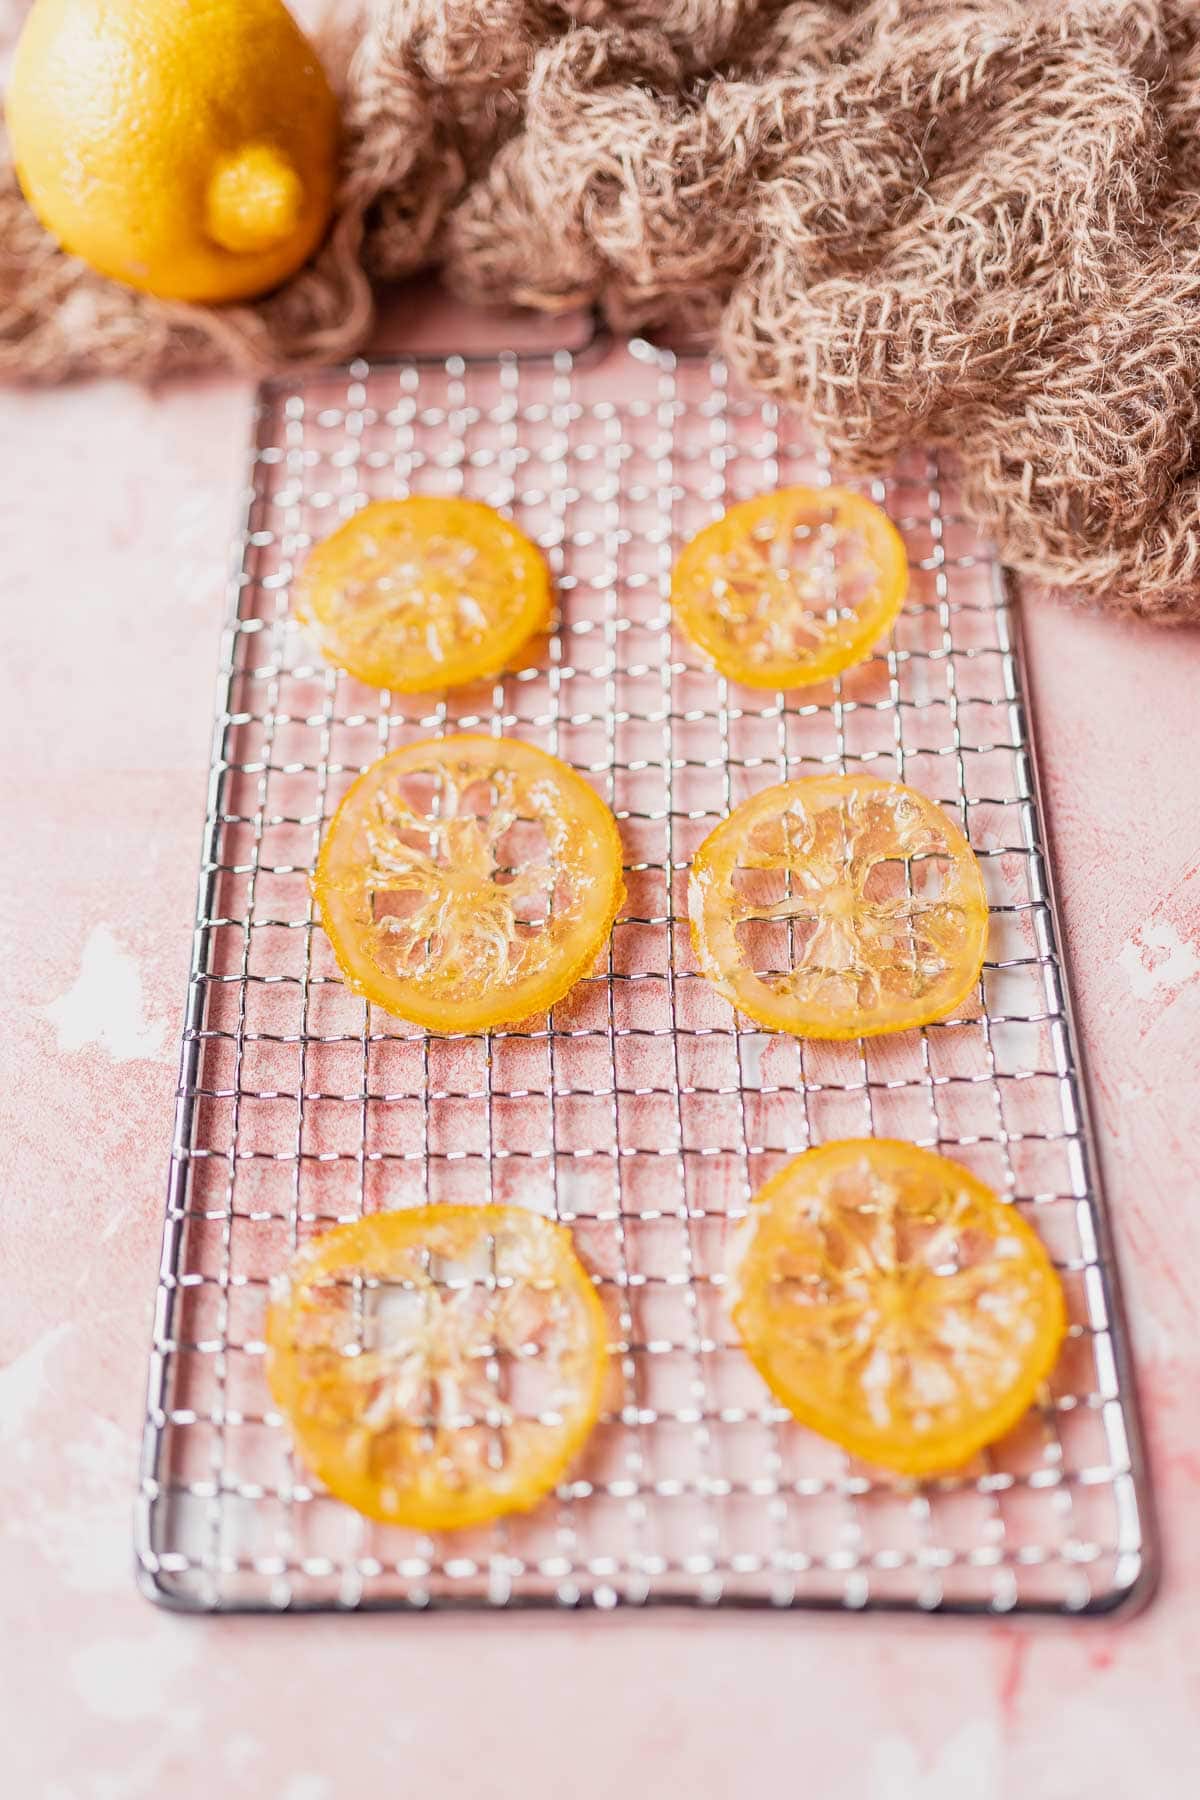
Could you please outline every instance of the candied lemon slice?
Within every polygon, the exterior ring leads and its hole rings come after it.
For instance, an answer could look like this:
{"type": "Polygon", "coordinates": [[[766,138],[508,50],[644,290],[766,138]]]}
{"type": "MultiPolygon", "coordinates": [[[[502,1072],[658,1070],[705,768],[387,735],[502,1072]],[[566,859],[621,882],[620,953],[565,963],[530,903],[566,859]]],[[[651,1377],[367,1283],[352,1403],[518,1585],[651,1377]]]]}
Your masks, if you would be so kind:
{"type": "Polygon", "coordinates": [[[867,1139],[831,1143],[792,1160],[761,1189],[735,1239],[730,1280],[731,1314],[746,1352],[770,1387],[797,1419],[866,1461],[917,1478],[952,1472],[1017,1424],[1056,1362],[1067,1323],[1061,1284],[1042,1243],[1016,1209],[951,1160],[899,1141],[867,1139]]]}
{"type": "Polygon", "coordinates": [[[842,1039],[903,1030],[943,1017],[961,1003],[979,980],[986,945],[989,907],[977,860],[963,835],[938,806],[910,787],[863,776],[820,776],[773,786],[742,804],[707,837],[694,856],[689,879],[689,909],[693,942],[702,972],[733,1005],[764,1026],[803,1036],[842,1039]]]}
{"type": "Polygon", "coordinates": [[[268,1382],[303,1459],[336,1496],[372,1518],[425,1530],[459,1528],[532,1507],[554,1487],[585,1442],[598,1416],[608,1360],[604,1311],[564,1227],[512,1206],[433,1206],[374,1215],[338,1228],[307,1245],[273,1286],[266,1330],[268,1382]]]}
{"type": "Polygon", "coordinates": [[[532,746],[504,738],[457,736],[413,744],[375,762],[351,787],[327,830],[312,884],[326,933],[349,986],[397,1016],[436,1031],[467,1032],[515,1022],[553,1006],[594,965],[624,898],[621,843],[614,818],[590,786],[567,765],[532,746]]]}
{"type": "Polygon", "coordinates": [[[491,507],[466,499],[419,496],[367,505],[311,550],[296,585],[295,614],[319,644],[327,659],[368,684],[401,692],[439,690],[499,673],[549,618],[552,587],[545,558],[528,537],[491,507]]]}
{"type": "Polygon", "coordinates": [[[825,681],[866,656],[899,615],[907,591],[908,565],[903,540],[885,513],[873,503],[846,489],[792,486],[735,505],[686,544],[673,569],[671,595],[674,612],[681,628],[727,677],[753,687],[784,689],[825,681]]]}

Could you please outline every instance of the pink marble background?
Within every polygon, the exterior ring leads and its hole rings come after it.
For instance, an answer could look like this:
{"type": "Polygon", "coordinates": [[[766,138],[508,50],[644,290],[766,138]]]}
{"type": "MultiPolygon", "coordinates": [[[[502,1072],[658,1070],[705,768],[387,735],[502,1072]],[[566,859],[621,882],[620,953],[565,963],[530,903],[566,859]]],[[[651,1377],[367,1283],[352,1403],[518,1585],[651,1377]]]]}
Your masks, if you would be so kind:
{"type": "Polygon", "coordinates": [[[1200,1573],[1194,1530],[1200,1462],[1196,1296],[1199,1291],[1200,830],[1194,765],[1179,752],[1195,740],[1200,634],[1168,634],[1027,598],[1025,607],[1050,818],[1101,1149],[1123,1263],[1165,1541],[1163,1592],[1138,1620],[1065,1626],[720,1615],[450,1619],[193,1620],[157,1614],[135,1594],[130,1571],[130,1517],[207,758],[217,634],[249,398],[245,385],[216,380],[148,393],[116,384],[1,397],[4,736],[0,1029],[5,1302],[0,1311],[0,1576],[5,1622],[0,1658],[7,1792],[32,1800],[131,1800],[212,1794],[322,1800],[392,1782],[471,1799],[568,1790],[580,1800],[672,1789],[711,1796],[788,1777],[854,1800],[1116,1799],[1145,1784],[1167,1800],[1193,1793],[1200,1662],[1195,1625],[1200,1573]]]}
{"type": "MultiPolygon", "coordinates": [[[[1158,631],[1025,599],[1050,826],[1103,1164],[1124,1274],[1164,1541],[1162,1593],[1130,1623],[998,1624],[760,1615],[473,1618],[180,1619],[154,1611],[134,1592],[131,1514],[208,749],[214,662],[250,396],[244,384],[215,380],[148,393],[116,384],[0,398],[0,727],[6,778],[0,791],[0,1267],[0,1715],[5,1793],[19,1800],[326,1799],[393,1788],[480,1800],[569,1792],[577,1800],[673,1792],[710,1797],[791,1785],[849,1800],[1119,1800],[1141,1789],[1174,1800],[1195,1793],[1200,1707],[1200,1557],[1195,1528],[1200,1480],[1200,1088],[1200,784],[1196,772],[1200,633],[1158,631]]],[[[0,0],[0,33],[23,6],[0,0]]]]}

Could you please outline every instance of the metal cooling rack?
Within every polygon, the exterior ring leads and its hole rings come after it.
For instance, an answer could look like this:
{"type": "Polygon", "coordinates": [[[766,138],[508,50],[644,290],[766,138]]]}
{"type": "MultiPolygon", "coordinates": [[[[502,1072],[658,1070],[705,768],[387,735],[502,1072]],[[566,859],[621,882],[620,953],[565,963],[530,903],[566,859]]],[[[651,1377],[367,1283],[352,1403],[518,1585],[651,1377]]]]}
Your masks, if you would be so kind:
{"type": "Polygon", "coordinates": [[[1095,1176],[1042,833],[1015,625],[1002,577],[925,455],[867,486],[904,534],[913,568],[909,603],[884,649],[825,688],[765,696],[715,677],[672,630],[666,593],[676,548],[731,500],[793,480],[829,481],[828,459],[775,404],[733,392],[722,364],[637,343],[551,353],[366,362],[260,390],[243,536],[225,633],[149,1383],[136,1543],[140,1582],[154,1599],[191,1610],[688,1603],[1098,1614],[1147,1592],[1153,1578],[1147,1486],[1108,1232],[1095,1176]],[[608,1310],[619,1378],[586,1455],[556,1496],[527,1518],[438,1539],[369,1523],[326,1495],[294,1460],[262,1379],[266,1286],[303,1238],[366,1209],[491,1198],[518,1202],[566,1220],[608,1310]],[[733,1343],[721,1296],[726,1229],[770,1172],[811,1143],[871,1131],[954,1154],[1032,1217],[1064,1277],[1073,1327],[1052,1384],[1025,1423],[964,1476],[919,1487],[885,1481],[791,1421],[733,1343]],[[458,728],[511,734],[543,745],[589,775],[618,816],[627,854],[628,900],[602,968],[546,1016],[489,1037],[429,1037],[347,993],[314,916],[307,882],[323,827],[350,779],[390,747],[458,728]],[[696,844],[733,805],[765,784],[820,769],[868,770],[914,783],[961,820],[981,860],[993,905],[990,953],[976,1002],[929,1029],[847,1045],[803,1042],[753,1029],[696,975],[686,927],[685,873],[696,844]],[[412,491],[468,493],[511,511],[554,562],[562,615],[544,656],[499,682],[413,702],[366,689],[323,665],[289,622],[289,581],[307,546],[366,500],[412,491]]]}

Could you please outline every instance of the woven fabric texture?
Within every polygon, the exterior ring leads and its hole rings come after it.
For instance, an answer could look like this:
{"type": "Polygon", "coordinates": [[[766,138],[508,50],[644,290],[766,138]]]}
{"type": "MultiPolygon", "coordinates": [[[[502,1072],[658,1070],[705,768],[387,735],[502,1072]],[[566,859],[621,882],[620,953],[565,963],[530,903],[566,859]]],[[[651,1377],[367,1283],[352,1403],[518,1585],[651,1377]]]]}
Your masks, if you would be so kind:
{"type": "Polygon", "coordinates": [[[970,506],[1012,566],[1046,583],[1161,619],[1200,618],[1200,5],[1192,0],[587,0],[373,0],[345,52],[347,8],[337,8],[338,44],[325,50],[342,82],[347,135],[339,217],[314,264],[265,301],[215,310],[163,304],[113,288],[58,251],[26,210],[11,170],[0,173],[0,378],[51,379],[98,371],[150,376],[185,367],[224,365],[253,370],[328,359],[360,347],[372,326],[372,289],[435,263],[462,295],[556,310],[594,301],[619,328],[685,328],[714,338],[750,383],[803,406],[841,460],[859,469],[887,466],[905,442],[943,447],[957,456],[970,506]]]}

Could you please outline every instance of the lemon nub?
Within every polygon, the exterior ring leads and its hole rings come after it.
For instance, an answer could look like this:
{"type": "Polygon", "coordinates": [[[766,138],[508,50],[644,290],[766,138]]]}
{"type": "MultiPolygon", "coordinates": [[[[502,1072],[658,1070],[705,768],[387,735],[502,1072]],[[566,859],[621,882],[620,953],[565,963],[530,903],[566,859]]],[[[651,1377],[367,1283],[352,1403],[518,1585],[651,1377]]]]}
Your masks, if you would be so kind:
{"type": "Polygon", "coordinates": [[[302,215],[305,191],[297,171],[281,152],[268,144],[252,144],[221,160],[210,179],[206,195],[205,219],[208,236],[225,250],[240,254],[264,252],[284,242],[295,232],[302,215]]]}

